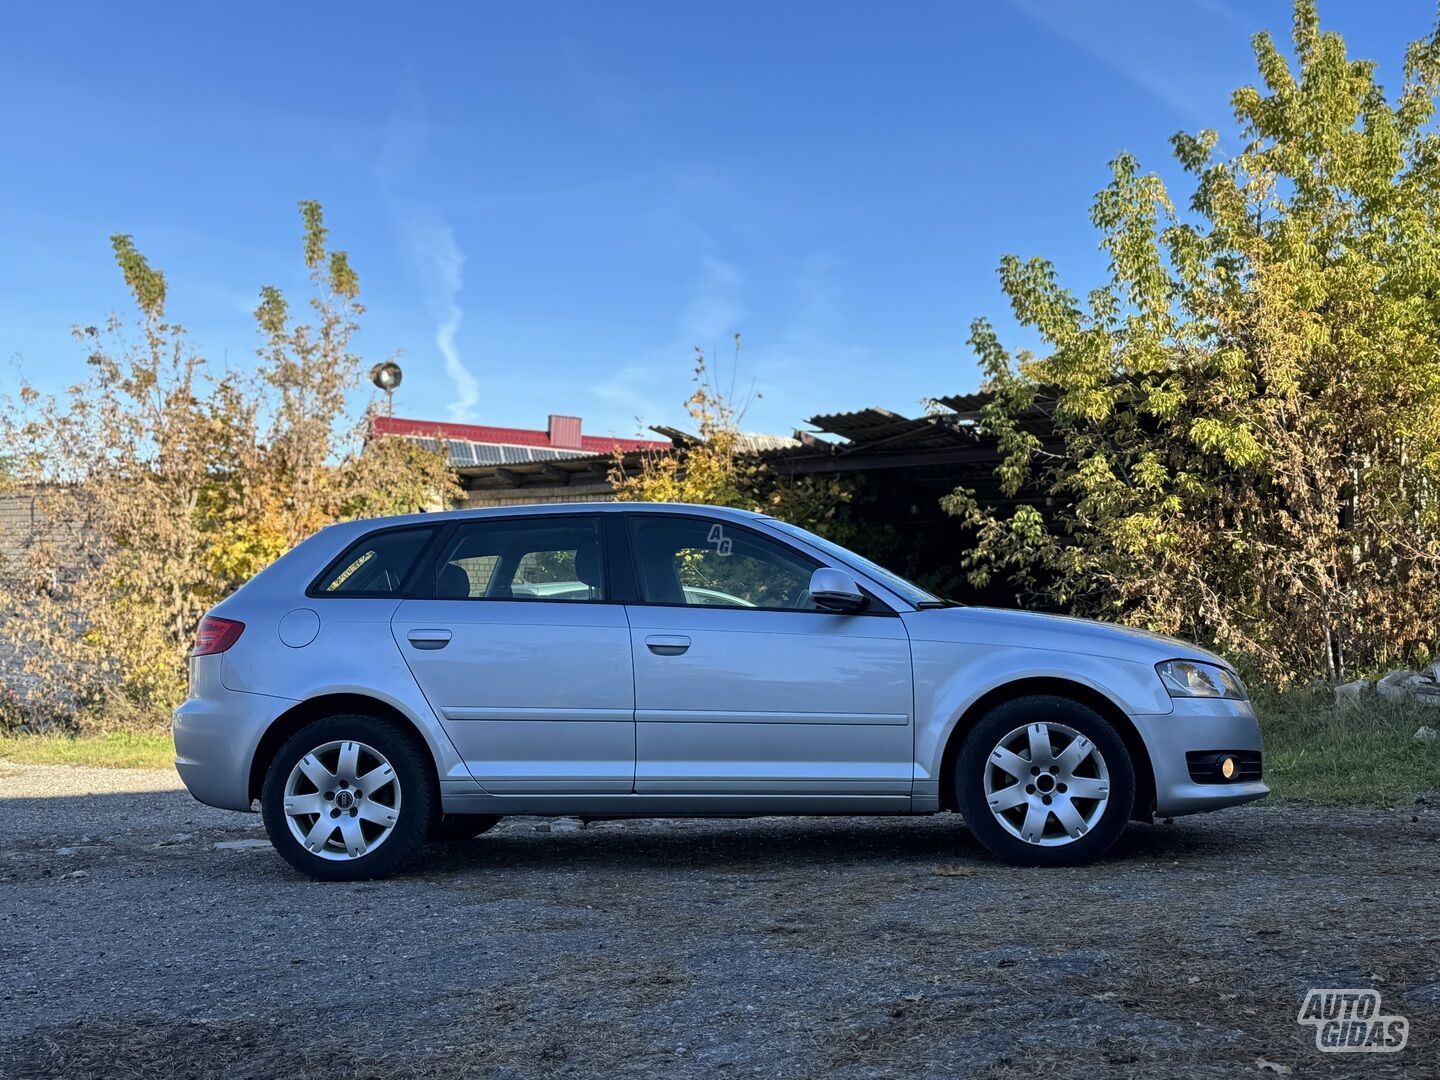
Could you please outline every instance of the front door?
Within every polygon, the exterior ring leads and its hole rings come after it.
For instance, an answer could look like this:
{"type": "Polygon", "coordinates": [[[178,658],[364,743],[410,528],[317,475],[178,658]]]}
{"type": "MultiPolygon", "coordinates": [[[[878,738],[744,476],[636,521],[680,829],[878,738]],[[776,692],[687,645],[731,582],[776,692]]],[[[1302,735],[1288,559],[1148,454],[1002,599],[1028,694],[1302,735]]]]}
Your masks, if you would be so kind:
{"type": "Polygon", "coordinates": [[[404,600],[391,621],[396,642],[429,701],[476,780],[491,794],[630,793],[634,777],[634,701],[628,626],[623,607],[606,601],[599,521],[592,515],[553,515],[548,517],[496,518],[461,523],[436,562],[432,598],[404,600]]]}
{"type": "Polygon", "coordinates": [[[913,775],[913,699],[909,640],[900,618],[876,605],[867,613],[848,615],[819,611],[810,599],[807,583],[818,562],[781,542],[740,525],[702,517],[626,514],[641,603],[628,607],[633,647],[636,706],[636,793],[765,795],[910,795],[913,775]]]}

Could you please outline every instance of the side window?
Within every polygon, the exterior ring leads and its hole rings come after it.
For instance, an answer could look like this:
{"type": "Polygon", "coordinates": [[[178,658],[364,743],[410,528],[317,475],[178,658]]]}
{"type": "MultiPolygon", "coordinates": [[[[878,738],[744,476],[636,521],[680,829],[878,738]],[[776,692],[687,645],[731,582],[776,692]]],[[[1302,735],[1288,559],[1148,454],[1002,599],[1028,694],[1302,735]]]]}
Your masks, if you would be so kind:
{"type": "Polygon", "coordinates": [[[469,522],[459,527],[435,565],[435,598],[444,599],[595,601],[603,598],[598,520],[593,517],[568,515],[548,518],[496,519],[469,522]]]}
{"type": "Polygon", "coordinates": [[[312,585],[311,592],[320,595],[349,596],[387,596],[398,592],[423,550],[435,533],[432,527],[392,529],[370,534],[351,545],[312,585]]]}
{"type": "Polygon", "coordinates": [[[725,522],[666,516],[635,516],[630,518],[631,537],[641,595],[644,602],[696,606],[712,606],[798,610],[817,610],[808,592],[810,577],[818,564],[781,544],[725,522]]]}

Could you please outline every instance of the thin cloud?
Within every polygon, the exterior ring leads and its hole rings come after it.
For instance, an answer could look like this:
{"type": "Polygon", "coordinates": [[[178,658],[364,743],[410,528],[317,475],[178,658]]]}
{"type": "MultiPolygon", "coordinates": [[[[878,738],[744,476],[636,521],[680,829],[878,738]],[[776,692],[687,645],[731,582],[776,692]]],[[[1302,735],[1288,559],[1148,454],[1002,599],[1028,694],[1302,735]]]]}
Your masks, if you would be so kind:
{"type": "Polygon", "coordinates": [[[452,420],[472,420],[480,395],[479,382],[461,358],[457,340],[465,312],[460,302],[462,292],[465,258],[452,229],[421,194],[420,170],[428,141],[428,126],[424,99],[413,71],[406,74],[388,119],[385,142],[376,170],[377,178],[388,196],[397,237],[426,300],[427,310],[436,324],[435,342],[455,395],[447,408],[452,420]]]}
{"type": "MultiPolygon", "coordinates": [[[[1118,37],[1106,22],[1089,17],[1082,8],[1033,0],[1009,0],[1013,6],[1047,31],[1141,87],[1153,97],[1186,118],[1186,122],[1199,126],[1214,120],[1214,110],[1204,107],[1211,103],[1196,92],[1198,80],[1193,71],[1177,77],[1173,68],[1152,62],[1147,55],[1134,49],[1133,43],[1118,37]]],[[[1207,5],[1212,12],[1218,14],[1218,5],[1207,5]]]]}
{"type": "Polygon", "coordinates": [[[685,306],[680,319],[681,335],[692,338],[689,344],[708,349],[721,340],[728,340],[739,330],[747,313],[741,299],[744,278],[737,266],[718,258],[706,255],[702,261],[702,272],[700,284],[685,306]]]}

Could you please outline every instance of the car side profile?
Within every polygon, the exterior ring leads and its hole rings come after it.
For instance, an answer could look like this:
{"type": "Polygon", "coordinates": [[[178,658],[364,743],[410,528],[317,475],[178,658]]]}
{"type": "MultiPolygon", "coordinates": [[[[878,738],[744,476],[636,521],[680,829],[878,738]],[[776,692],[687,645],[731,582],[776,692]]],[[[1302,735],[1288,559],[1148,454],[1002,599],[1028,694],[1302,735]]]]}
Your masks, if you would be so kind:
{"type": "Polygon", "coordinates": [[[1260,729],[1241,680],[1223,659],[1178,640],[1080,619],[955,605],[814,534],[761,514],[706,506],[618,503],[512,507],[350,522],[327,527],[264,570],[204,617],[190,661],[190,695],[173,716],[177,770],[197,800],[243,812],[258,804],[274,847],[297,870],[329,881],[375,878],[402,866],[427,839],[469,839],[513,814],[601,817],[960,813],[977,839],[998,858],[1020,865],[1078,865],[1101,857],[1131,820],[1214,810],[1262,798],[1260,729]]]}

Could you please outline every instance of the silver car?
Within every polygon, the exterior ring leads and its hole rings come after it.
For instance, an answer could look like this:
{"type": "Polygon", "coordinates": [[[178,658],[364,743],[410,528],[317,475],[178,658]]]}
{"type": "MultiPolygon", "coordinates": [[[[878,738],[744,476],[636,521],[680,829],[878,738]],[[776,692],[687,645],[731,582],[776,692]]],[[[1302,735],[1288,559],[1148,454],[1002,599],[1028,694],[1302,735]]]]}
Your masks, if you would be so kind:
{"type": "Polygon", "coordinates": [[[350,522],[328,527],[281,558],[206,615],[190,660],[190,697],[173,716],[178,771],[195,798],[217,807],[260,811],[274,847],[297,870],[330,881],[379,877],[406,862],[426,839],[470,839],[507,815],[627,816],[959,813],[985,848],[1016,865],[1076,865],[1102,856],[1130,820],[1209,811],[1262,798],[1260,730],[1242,682],[1223,659],[1180,641],[1080,619],[955,605],[816,535],[767,516],[717,507],[627,503],[516,507],[350,522]]]}

